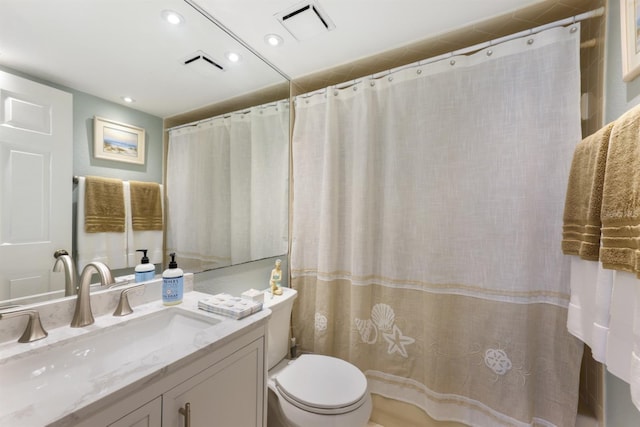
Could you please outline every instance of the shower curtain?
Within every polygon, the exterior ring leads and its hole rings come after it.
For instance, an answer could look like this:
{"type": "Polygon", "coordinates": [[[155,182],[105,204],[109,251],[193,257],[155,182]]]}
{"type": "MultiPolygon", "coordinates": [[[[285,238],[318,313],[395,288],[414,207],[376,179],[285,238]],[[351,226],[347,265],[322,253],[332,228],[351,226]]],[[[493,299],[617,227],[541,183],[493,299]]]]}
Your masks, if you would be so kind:
{"type": "Polygon", "coordinates": [[[559,251],[565,190],[573,148],[580,139],[579,28],[575,24],[507,42],[470,55],[410,67],[297,97],[293,142],[293,199],[291,265],[292,285],[300,294],[294,308],[293,333],[304,350],[336,356],[352,362],[366,374],[371,392],[416,405],[437,420],[457,421],[473,426],[575,425],[582,345],[566,331],[570,261],[559,251]]]}
{"type": "Polygon", "coordinates": [[[289,114],[288,101],[285,100],[206,120],[193,125],[180,127],[170,131],[167,164],[167,253],[175,252],[181,268],[191,271],[201,271],[287,253],[288,247],[288,214],[289,114]]]}

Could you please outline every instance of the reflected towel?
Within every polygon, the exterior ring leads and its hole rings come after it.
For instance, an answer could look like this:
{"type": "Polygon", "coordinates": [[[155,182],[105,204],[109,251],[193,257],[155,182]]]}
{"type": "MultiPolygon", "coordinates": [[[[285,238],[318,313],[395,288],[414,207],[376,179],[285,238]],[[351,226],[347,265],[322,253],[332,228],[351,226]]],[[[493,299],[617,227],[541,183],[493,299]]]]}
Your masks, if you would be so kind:
{"type": "Polygon", "coordinates": [[[85,177],[80,177],[77,189],[78,193],[77,198],[77,220],[76,228],[77,232],[76,259],[76,265],[79,272],[83,269],[86,264],[92,261],[100,261],[105,263],[112,269],[124,268],[128,266],[127,261],[127,233],[115,232],[87,233],[84,226],[85,222],[85,205],[86,181],[85,177]]]}
{"type": "Polygon", "coordinates": [[[163,225],[162,204],[160,187],[159,183],[147,182],[130,181],[130,192],[131,204],[132,226],[134,231],[159,230],[163,230],[163,225]]]}
{"type": "Polygon", "coordinates": [[[563,220],[563,228],[562,249],[564,254],[577,255],[586,260],[599,260],[602,196],[609,141],[613,124],[612,122],[595,133],[585,138],[577,144],[575,149],[570,172],[566,196],[563,220]]]}
{"type": "Polygon", "coordinates": [[[111,232],[125,232],[125,210],[122,180],[116,179],[87,176],[85,185],[84,206],[84,230],[88,233],[111,232]]]}
{"type": "MultiPolygon", "coordinates": [[[[133,226],[131,192],[131,182],[124,181],[125,204],[128,206],[126,218],[127,228],[127,262],[129,267],[134,267],[140,263],[141,254],[135,251],[138,249],[147,249],[147,255],[151,264],[158,264],[163,262],[163,243],[164,237],[162,227],[158,230],[135,230],[133,226]]],[[[163,200],[163,186],[158,184],[159,194],[159,199],[161,202],[161,216],[162,218],[163,200]]]]}
{"type": "Polygon", "coordinates": [[[602,246],[600,252],[600,259],[606,269],[607,268],[638,273],[638,242],[640,238],[640,191],[636,191],[640,186],[640,105],[627,112],[616,121],[612,130],[609,145],[609,152],[605,174],[601,215],[602,227],[602,246]]]}

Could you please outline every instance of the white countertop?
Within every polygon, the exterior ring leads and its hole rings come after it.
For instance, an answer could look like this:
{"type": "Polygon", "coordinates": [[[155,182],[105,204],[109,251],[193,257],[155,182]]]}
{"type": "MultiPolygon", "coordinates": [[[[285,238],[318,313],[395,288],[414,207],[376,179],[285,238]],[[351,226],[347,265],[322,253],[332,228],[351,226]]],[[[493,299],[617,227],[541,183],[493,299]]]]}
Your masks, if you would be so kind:
{"type": "MultiPolygon", "coordinates": [[[[271,312],[265,309],[240,320],[235,320],[197,309],[197,301],[210,295],[194,291],[184,293],[183,303],[175,307],[220,320],[217,324],[206,328],[191,342],[150,358],[142,358],[134,363],[124,364],[106,375],[94,377],[84,371],[68,383],[73,386],[60,388],[43,383],[37,390],[31,390],[32,386],[10,390],[0,382],[0,426],[17,426],[72,425],[80,412],[85,416],[95,406],[96,410],[104,406],[104,401],[115,402],[136,389],[148,386],[154,379],[174,372],[188,365],[202,356],[223,346],[253,328],[266,324],[271,312]]],[[[42,353],[42,360],[46,361],[46,354],[54,345],[61,345],[69,339],[163,310],[171,309],[158,300],[133,307],[135,313],[122,317],[117,317],[107,314],[97,317],[94,324],[83,328],[60,327],[50,330],[48,338],[27,344],[8,342],[0,344],[0,369],[9,368],[24,358],[37,353],[42,353]]]]}

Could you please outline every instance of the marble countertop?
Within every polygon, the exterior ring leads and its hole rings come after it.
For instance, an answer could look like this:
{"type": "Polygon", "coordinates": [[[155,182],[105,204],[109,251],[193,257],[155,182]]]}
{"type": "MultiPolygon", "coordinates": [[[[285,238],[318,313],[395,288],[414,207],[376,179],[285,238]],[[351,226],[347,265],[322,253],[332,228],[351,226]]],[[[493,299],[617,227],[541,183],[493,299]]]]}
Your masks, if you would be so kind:
{"type": "MultiPolygon", "coordinates": [[[[144,387],[160,376],[177,371],[205,354],[223,346],[253,328],[265,325],[271,313],[266,308],[239,321],[197,309],[197,301],[211,295],[195,291],[185,292],[182,304],[171,307],[164,306],[160,300],[133,306],[134,314],[118,318],[108,314],[97,317],[95,324],[82,328],[72,328],[64,326],[49,330],[49,336],[42,340],[26,344],[7,342],[0,344],[0,373],[0,378],[17,372],[16,366],[20,366],[21,361],[39,354],[43,357],[33,359],[44,362],[37,366],[29,367],[29,376],[37,375],[41,369],[57,369],[47,365],[47,354],[55,346],[68,345],[85,334],[96,333],[118,324],[165,310],[176,308],[218,320],[217,324],[205,328],[190,342],[176,346],[171,351],[155,352],[152,357],[144,357],[114,368],[106,375],[93,375],[86,368],[70,369],[73,378],[63,378],[63,384],[34,383],[31,378],[23,384],[18,380],[16,387],[6,387],[7,382],[0,379],[0,425],[13,426],[73,425],[73,420],[89,412],[92,406],[103,407],[106,400],[114,402],[123,397],[118,393],[126,389],[128,393],[137,386],[144,387]]],[[[78,348],[80,353],[85,350],[78,348]]]]}

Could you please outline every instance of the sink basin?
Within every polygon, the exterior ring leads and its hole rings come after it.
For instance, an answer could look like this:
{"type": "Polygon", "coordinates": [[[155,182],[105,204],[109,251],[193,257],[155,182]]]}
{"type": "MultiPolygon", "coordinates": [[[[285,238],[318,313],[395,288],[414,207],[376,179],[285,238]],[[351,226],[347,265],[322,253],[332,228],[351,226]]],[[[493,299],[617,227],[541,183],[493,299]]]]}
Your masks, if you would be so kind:
{"type": "Polygon", "coordinates": [[[2,385],[0,389],[0,422],[7,411],[39,411],[50,405],[79,406],[86,405],[85,396],[106,395],[124,378],[141,378],[199,348],[206,340],[206,330],[222,321],[217,318],[177,308],[169,308],[140,317],[130,319],[40,348],[20,354],[0,364],[0,376],[2,385]],[[24,396],[29,396],[29,402],[24,402],[24,396]]]}

